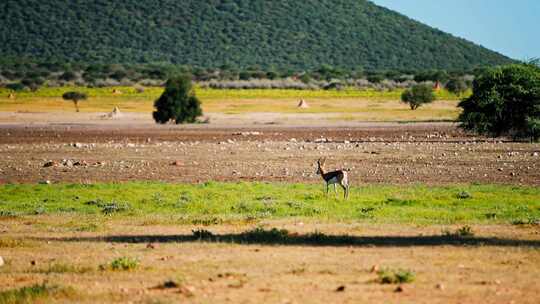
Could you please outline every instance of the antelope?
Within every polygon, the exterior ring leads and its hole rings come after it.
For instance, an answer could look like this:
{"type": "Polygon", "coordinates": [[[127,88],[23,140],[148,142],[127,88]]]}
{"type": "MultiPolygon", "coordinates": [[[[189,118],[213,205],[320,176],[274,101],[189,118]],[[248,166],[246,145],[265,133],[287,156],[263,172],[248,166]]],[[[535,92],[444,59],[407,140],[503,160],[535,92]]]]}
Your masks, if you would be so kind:
{"type": "Polygon", "coordinates": [[[347,199],[349,194],[349,187],[348,176],[347,171],[343,170],[338,170],[329,172],[325,172],[324,164],[325,165],[326,158],[317,160],[318,168],[316,174],[320,174],[326,184],[326,195],[328,195],[329,187],[330,184],[333,184],[334,188],[334,191],[337,195],[336,184],[338,184],[343,188],[344,192],[344,199],[347,199]]]}

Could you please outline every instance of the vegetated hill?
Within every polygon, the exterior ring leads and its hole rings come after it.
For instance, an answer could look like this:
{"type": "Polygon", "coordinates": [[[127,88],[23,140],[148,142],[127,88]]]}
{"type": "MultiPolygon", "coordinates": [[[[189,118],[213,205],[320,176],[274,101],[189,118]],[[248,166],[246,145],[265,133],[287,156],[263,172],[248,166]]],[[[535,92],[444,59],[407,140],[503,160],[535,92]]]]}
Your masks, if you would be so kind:
{"type": "Polygon", "coordinates": [[[461,70],[481,66],[502,64],[512,61],[505,56],[410,19],[402,15],[364,0],[124,0],[120,1],[108,0],[3,0],[0,4],[0,29],[0,57],[26,57],[42,60],[56,60],[76,62],[134,63],[164,62],[204,67],[219,67],[223,66],[243,68],[258,66],[265,69],[309,69],[326,65],[347,69],[381,70],[388,69],[438,69],[461,70]]]}

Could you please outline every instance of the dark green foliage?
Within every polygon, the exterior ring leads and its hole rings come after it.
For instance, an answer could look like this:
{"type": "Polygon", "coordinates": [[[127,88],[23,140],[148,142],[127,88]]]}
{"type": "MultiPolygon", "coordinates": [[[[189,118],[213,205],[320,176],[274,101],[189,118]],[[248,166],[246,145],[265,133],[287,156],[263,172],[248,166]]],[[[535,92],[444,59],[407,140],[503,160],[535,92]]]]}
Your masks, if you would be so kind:
{"type": "Polygon", "coordinates": [[[73,91],[71,91],[63,94],[62,97],[64,100],[68,100],[73,102],[76,108],[76,112],[79,112],[78,102],[82,100],[86,100],[87,99],[87,95],[85,93],[73,91]]]}
{"type": "Polygon", "coordinates": [[[154,106],[157,110],[153,112],[153,117],[156,122],[163,124],[173,120],[176,124],[183,123],[192,123],[196,121],[196,118],[202,115],[202,111],[200,107],[200,102],[194,94],[190,76],[183,76],[172,78],[167,81],[164,93],[155,101],[154,106]]]}
{"type": "Polygon", "coordinates": [[[526,138],[537,141],[540,137],[540,68],[533,64],[516,64],[488,69],[473,82],[473,94],[459,103],[459,107],[464,108],[459,118],[464,129],[486,135],[495,136],[508,135],[515,139],[526,138]]]}
{"type": "Polygon", "coordinates": [[[468,88],[467,84],[463,78],[459,77],[455,77],[450,79],[445,86],[448,91],[455,94],[459,96],[460,95],[464,93],[468,88]]]}
{"type": "MultiPolygon", "coordinates": [[[[81,1],[57,0],[3,0],[0,9],[4,13],[0,19],[0,28],[4,29],[0,35],[0,58],[38,58],[59,64],[47,65],[47,69],[60,67],[66,62],[127,63],[169,63],[214,68],[226,66],[244,69],[254,66],[267,70],[272,67],[280,69],[313,70],[324,64],[344,69],[362,68],[366,70],[401,69],[460,69],[509,63],[510,59],[482,47],[432,28],[365,0],[321,0],[315,1],[279,0],[248,0],[207,1],[193,0],[173,1],[169,0],[81,1]]],[[[115,78],[123,76],[116,72],[115,78]]]]}
{"type": "Polygon", "coordinates": [[[9,83],[11,84],[7,84],[6,87],[7,88],[14,91],[20,91],[24,90],[25,86],[23,84],[19,83],[9,83]]]}
{"type": "Polygon", "coordinates": [[[433,88],[430,84],[424,83],[422,84],[414,85],[412,88],[405,90],[402,94],[401,98],[402,102],[409,104],[411,110],[415,110],[422,105],[434,101],[436,97],[433,88]]]}
{"type": "Polygon", "coordinates": [[[74,72],[70,71],[67,71],[65,72],[59,76],[59,79],[62,80],[67,81],[71,81],[76,79],[76,74],[74,72]]]}

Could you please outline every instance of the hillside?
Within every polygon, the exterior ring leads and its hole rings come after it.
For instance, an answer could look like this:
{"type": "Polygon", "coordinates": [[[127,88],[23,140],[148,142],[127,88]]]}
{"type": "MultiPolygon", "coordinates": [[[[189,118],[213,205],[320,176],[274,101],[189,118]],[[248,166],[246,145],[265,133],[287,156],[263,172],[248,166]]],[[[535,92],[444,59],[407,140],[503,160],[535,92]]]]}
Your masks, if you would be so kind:
{"type": "Polygon", "coordinates": [[[0,5],[0,27],[7,30],[0,31],[0,56],[77,62],[130,63],[164,62],[205,67],[218,67],[225,66],[242,68],[257,66],[266,69],[311,69],[325,64],[350,70],[357,68],[368,70],[399,69],[468,69],[478,66],[494,65],[509,62],[507,57],[427,26],[365,0],[204,0],[131,0],[115,1],[109,0],[93,1],[71,0],[4,0],[0,5]]]}

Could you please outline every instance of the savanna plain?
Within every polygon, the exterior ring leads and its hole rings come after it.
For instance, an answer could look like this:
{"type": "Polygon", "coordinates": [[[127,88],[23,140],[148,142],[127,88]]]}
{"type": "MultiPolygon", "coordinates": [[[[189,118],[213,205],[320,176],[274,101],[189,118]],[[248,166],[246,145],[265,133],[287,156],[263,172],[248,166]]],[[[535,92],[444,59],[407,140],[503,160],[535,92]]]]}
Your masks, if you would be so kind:
{"type": "Polygon", "coordinates": [[[152,102],[161,90],[153,87],[140,94],[128,88],[93,89],[77,114],[71,104],[61,99],[62,92],[47,88],[9,98],[6,92],[0,92],[0,265],[0,303],[62,302],[209,303],[538,303],[540,268],[540,148],[539,144],[475,136],[461,131],[454,122],[459,113],[456,96],[440,91],[438,101],[414,111],[398,101],[400,92],[259,90],[198,90],[207,122],[190,126],[156,125],[151,121],[152,102]],[[316,159],[326,157],[326,170],[347,169],[351,184],[350,198],[346,201],[340,188],[326,192],[321,178],[316,172],[316,159]],[[300,97],[309,104],[309,108],[297,108],[300,97]],[[107,114],[117,105],[121,111],[116,117],[107,114]]]}

